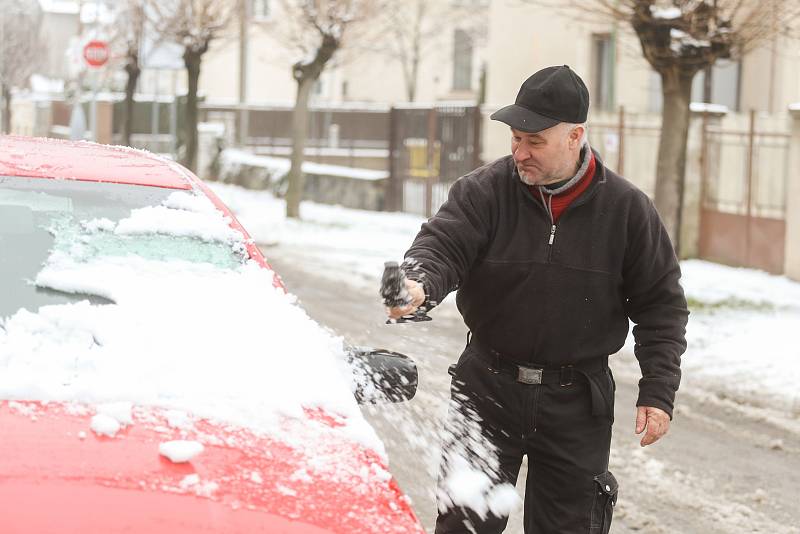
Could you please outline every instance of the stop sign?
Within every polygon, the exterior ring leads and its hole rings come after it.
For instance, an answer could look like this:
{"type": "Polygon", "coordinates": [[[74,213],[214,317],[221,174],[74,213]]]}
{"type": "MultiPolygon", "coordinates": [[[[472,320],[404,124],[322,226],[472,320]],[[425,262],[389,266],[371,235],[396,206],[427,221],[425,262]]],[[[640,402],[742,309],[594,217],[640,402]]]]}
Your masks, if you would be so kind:
{"type": "Polygon", "coordinates": [[[99,67],[103,65],[108,61],[110,53],[108,45],[106,42],[98,40],[92,40],[86,44],[83,50],[83,57],[90,66],[99,67]]]}

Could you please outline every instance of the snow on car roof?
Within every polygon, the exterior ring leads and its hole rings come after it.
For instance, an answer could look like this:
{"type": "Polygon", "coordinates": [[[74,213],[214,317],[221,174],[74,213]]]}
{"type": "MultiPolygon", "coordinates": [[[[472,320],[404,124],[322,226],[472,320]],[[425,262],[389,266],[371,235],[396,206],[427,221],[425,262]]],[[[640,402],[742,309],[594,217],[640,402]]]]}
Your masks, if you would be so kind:
{"type": "Polygon", "coordinates": [[[179,189],[192,189],[193,177],[178,164],[160,156],[141,150],[119,146],[112,146],[83,141],[74,141],[16,136],[1,136],[0,141],[0,175],[119,183],[179,189]]]}

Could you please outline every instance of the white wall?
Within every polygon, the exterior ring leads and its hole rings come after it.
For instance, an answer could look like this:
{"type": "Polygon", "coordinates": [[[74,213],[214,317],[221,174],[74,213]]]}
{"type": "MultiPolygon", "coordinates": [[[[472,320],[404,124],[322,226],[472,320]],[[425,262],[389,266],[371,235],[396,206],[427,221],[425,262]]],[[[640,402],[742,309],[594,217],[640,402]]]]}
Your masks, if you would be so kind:
{"type": "Polygon", "coordinates": [[[66,54],[71,39],[78,35],[79,22],[77,14],[44,12],[39,37],[45,48],[41,65],[37,68],[37,72],[54,79],[67,79],[70,74],[66,54]]]}
{"type": "MultiPolygon", "coordinates": [[[[553,65],[567,64],[584,80],[591,94],[593,66],[592,49],[592,34],[615,33],[618,37],[615,85],[616,103],[623,103],[631,112],[646,112],[650,107],[651,70],[642,57],[638,42],[633,34],[622,27],[615,28],[611,23],[592,24],[574,20],[555,10],[511,0],[495,0],[491,5],[489,14],[488,73],[486,115],[505,105],[513,103],[519,88],[526,78],[541,68],[553,65]]],[[[506,125],[485,120],[483,159],[490,160],[508,153],[508,129],[506,125]]],[[[590,109],[590,121],[594,110],[590,109]]]]}
{"type": "MultiPolygon", "coordinates": [[[[338,52],[333,62],[322,75],[320,93],[311,97],[318,102],[362,101],[366,102],[401,103],[407,100],[401,64],[390,57],[375,51],[386,44],[378,40],[391,38],[373,31],[374,35],[338,52]],[[343,95],[343,85],[347,82],[347,94],[343,95]]],[[[280,13],[273,12],[270,19],[252,22],[249,29],[248,81],[247,94],[249,103],[272,102],[294,102],[296,85],[291,76],[291,65],[299,59],[297,53],[282,45],[274,31],[273,25],[280,22],[280,13]]],[[[453,64],[453,33],[458,24],[448,20],[435,21],[443,27],[429,44],[420,65],[416,101],[427,101],[458,98],[474,100],[478,93],[481,69],[485,56],[485,42],[476,42],[473,61],[473,90],[469,92],[452,92],[453,64]]],[[[211,100],[238,101],[239,63],[238,29],[234,28],[228,41],[214,43],[205,58],[201,73],[200,90],[211,100]]],[[[409,8],[410,4],[402,0],[397,1],[398,8],[409,8]]],[[[451,0],[429,0],[449,4],[451,0]]]]}
{"type": "MultiPolygon", "coordinates": [[[[568,18],[557,10],[511,0],[493,0],[489,15],[489,41],[487,53],[489,72],[486,113],[513,102],[520,85],[533,72],[549,65],[568,64],[581,76],[591,91],[593,62],[591,44],[592,33],[615,33],[615,28],[609,23],[592,24],[568,18]]],[[[752,52],[742,60],[740,108],[743,112],[752,109],[776,113],[785,111],[791,102],[800,101],[800,40],[781,37],[752,52]]],[[[616,103],[635,113],[659,111],[660,101],[658,77],[643,58],[638,40],[627,24],[621,24],[617,29],[618,41],[615,83],[616,103]]],[[[507,127],[486,120],[483,159],[492,159],[508,152],[507,127]]]]}

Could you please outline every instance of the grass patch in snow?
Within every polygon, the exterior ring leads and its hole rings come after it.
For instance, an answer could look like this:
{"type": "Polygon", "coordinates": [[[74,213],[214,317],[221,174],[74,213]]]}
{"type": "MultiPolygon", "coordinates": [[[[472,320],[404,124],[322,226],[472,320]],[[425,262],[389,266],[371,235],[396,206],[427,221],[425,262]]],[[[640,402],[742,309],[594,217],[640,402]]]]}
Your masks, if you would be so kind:
{"type": "Polygon", "coordinates": [[[778,310],[780,308],[772,303],[765,301],[754,301],[732,296],[719,301],[709,302],[705,301],[689,296],[687,299],[688,307],[692,313],[704,313],[711,314],[721,311],[750,311],[765,312],[778,310]]]}

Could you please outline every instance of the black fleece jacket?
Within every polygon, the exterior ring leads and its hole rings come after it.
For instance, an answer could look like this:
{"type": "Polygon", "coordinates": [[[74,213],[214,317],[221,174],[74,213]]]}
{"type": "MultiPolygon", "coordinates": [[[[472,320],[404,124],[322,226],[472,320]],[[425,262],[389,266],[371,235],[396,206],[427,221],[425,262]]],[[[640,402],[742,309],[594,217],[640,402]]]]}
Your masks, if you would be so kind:
{"type": "Polygon", "coordinates": [[[558,366],[616,353],[623,347],[632,320],[636,354],[642,374],[637,405],[661,408],[672,416],[674,397],[680,382],[680,358],[686,347],[687,305],[680,282],[680,269],[673,247],[651,199],[628,181],[605,168],[596,152],[596,171],[588,188],[568,206],[554,229],[545,207],[520,180],[511,155],[479,168],[455,182],[443,207],[424,225],[406,254],[405,268],[409,278],[423,282],[429,309],[457,288],[457,306],[474,337],[516,362],[558,366]]]}

